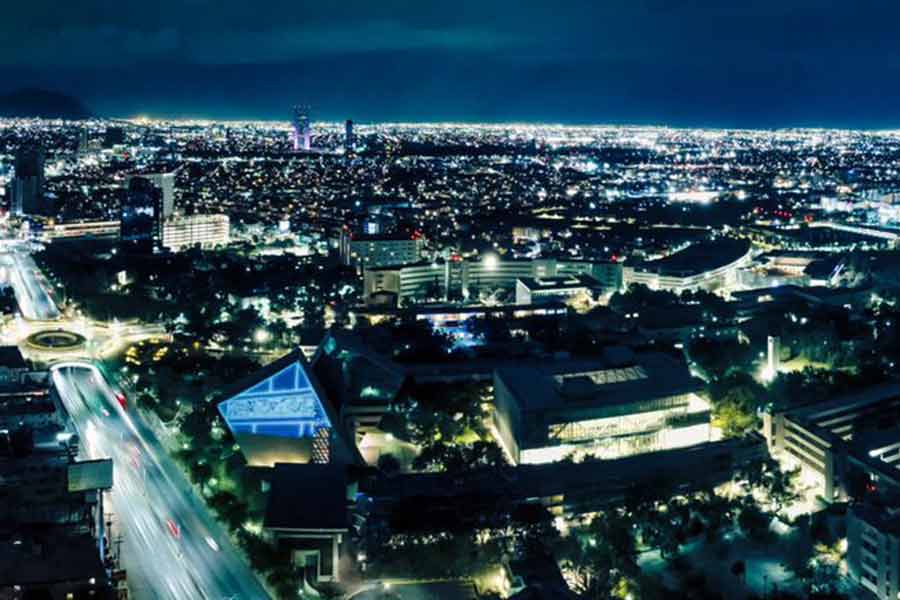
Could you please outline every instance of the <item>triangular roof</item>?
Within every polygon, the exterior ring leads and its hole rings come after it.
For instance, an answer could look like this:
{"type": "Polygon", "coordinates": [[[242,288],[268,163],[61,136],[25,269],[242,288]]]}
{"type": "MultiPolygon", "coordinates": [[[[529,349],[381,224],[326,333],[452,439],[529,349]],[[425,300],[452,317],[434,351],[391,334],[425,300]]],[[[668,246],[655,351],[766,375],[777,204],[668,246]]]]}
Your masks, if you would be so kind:
{"type": "Polygon", "coordinates": [[[284,437],[304,437],[314,434],[316,429],[326,426],[332,430],[349,451],[355,462],[365,464],[355,444],[349,441],[338,414],[319,384],[299,348],[244,378],[229,387],[217,405],[218,411],[232,432],[256,432],[256,428],[262,425],[269,425],[267,434],[284,437]]]}

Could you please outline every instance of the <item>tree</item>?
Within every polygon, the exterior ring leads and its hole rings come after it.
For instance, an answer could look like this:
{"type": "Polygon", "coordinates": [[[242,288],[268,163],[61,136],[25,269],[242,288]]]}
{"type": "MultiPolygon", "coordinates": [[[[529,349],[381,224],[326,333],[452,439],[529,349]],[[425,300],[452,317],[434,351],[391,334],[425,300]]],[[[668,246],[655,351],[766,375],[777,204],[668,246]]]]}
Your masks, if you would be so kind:
{"type": "Polygon", "coordinates": [[[378,461],[378,467],[381,472],[388,476],[394,475],[400,472],[401,468],[401,464],[395,456],[389,453],[379,456],[378,461]]]}

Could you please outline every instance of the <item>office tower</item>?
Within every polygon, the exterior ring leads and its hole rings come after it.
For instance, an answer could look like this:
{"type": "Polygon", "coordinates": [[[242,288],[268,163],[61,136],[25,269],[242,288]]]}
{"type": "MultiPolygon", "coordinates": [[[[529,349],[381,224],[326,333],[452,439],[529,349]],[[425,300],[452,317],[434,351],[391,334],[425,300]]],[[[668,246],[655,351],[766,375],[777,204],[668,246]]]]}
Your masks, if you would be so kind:
{"type": "Polygon", "coordinates": [[[162,219],[170,218],[174,212],[175,172],[169,172],[167,173],[149,173],[131,176],[129,180],[139,177],[149,180],[152,184],[160,190],[162,194],[162,219]]]}
{"type": "Polygon", "coordinates": [[[108,127],[107,128],[104,134],[103,145],[104,148],[111,148],[117,145],[124,144],[126,139],[124,127],[108,127]]]}
{"type": "Polygon", "coordinates": [[[349,119],[345,121],[345,150],[349,153],[353,148],[355,143],[353,129],[353,121],[349,119]]]}
{"type": "Polygon", "coordinates": [[[49,200],[45,200],[43,188],[44,180],[44,154],[42,149],[38,147],[22,147],[15,155],[15,174],[8,187],[8,193],[10,200],[10,210],[13,215],[34,214],[51,214],[52,206],[49,200]]]}
{"type": "Polygon", "coordinates": [[[150,253],[159,248],[162,234],[162,192],[149,179],[142,177],[133,177],[130,181],[127,192],[122,204],[121,211],[120,238],[125,248],[138,252],[150,253]]]}
{"type": "Polygon", "coordinates": [[[309,118],[309,106],[298,105],[293,107],[292,120],[293,134],[292,132],[293,149],[296,151],[309,151],[311,148],[311,128],[309,118]]]}

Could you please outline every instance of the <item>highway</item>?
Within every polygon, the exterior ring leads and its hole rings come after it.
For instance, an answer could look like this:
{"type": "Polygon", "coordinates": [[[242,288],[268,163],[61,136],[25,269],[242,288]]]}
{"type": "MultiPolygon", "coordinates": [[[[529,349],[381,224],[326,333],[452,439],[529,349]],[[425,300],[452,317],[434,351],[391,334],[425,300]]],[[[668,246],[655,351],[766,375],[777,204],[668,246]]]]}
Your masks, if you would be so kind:
{"type": "Polygon", "coordinates": [[[7,267],[10,279],[20,311],[25,319],[32,321],[46,321],[55,320],[60,317],[59,310],[47,291],[48,283],[28,253],[13,249],[3,256],[3,264],[7,267]]]}
{"type": "Polygon", "coordinates": [[[236,551],[223,530],[196,496],[182,474],[155,437],[138,418],[133,418],[117,401],[115,391],[96,368],[87,363],[55,366],[52,371],[54,384],[79,433],[83,458],[112,458],[114,465],[114,484],[107,497],[123,537],[122,551],[134,597],[141,599],[180,600],[188,599],[209,600],[263,599],[268,597],[253,573],[236,551]]]}

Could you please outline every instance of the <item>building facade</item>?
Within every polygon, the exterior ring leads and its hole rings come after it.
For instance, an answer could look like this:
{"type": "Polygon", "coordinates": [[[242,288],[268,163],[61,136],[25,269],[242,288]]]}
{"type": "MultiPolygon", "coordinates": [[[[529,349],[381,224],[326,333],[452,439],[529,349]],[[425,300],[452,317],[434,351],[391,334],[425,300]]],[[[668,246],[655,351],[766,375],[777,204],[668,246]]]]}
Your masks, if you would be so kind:
{"type": "Polygon", "coordinates": [[[162,192],[147,179],[140,177],[134,177],[130,181],[126,195],[121,207],[120,230],[120,238],[123,244],[129,249],[142,252],[153,252],[159,248],[162,235],[162,192]]]}
{"type": "Polygon", "coordinates": [[[437,262],[423,262],[378,268],[373,266],[364,270],[364,298],[368,301],[380,293],[395,294],[400,305],[419,302],[429,299],[477,298],[479,294],[500,290],[514,293],[518,279],[589,276],[598,281],[604,294],[610,294],[622,288],[622,266],[616,262],[548,259],[501,260],[495,257],[476,260],[448,260],[437,262]]]}
{"type": "Polygon", "coordinates": [[[172,217],[166,220],[163,225],[162,246],[174,252],[199,245],[204,248],[210,248],[215,246],[228,244],[230,239],[230,221],[227,215],[217,214],[219,215],[201,215],[179,216],[172,217]]]}
{"type": "Polygon", "coordinates": [[[342,261],[345,265],[367,268],[373,268],[400,265],[418,262],[421,258],[425,243],[425,238],[418,234],[406,235],[381,235],[355,234],[347,229],[342,229],[340,239],[340,253],[342,261]]]}

